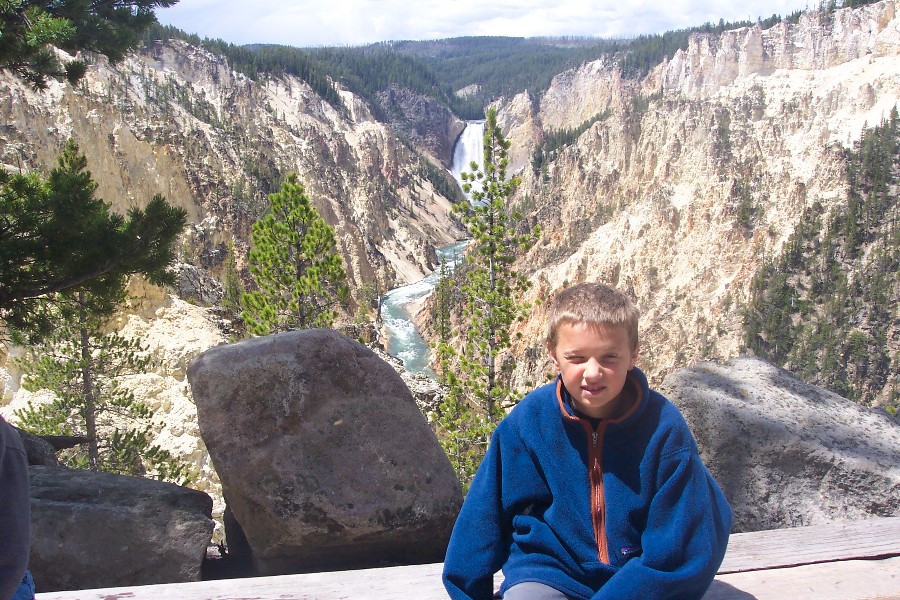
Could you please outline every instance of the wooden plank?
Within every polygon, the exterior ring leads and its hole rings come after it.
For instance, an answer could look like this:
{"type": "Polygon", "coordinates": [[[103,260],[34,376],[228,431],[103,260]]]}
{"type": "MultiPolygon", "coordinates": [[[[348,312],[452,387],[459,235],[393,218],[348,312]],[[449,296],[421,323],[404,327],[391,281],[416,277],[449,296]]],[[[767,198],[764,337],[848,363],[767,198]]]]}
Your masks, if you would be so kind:
{"type": "MultiPolygon", "coordinates": [[[[356,571],[255,578],[48,593],[39,593],[36,600],[395,600],[405,598],[420,600],[447,600],[440,578],[441,564],[432,564],[356,571]]],[[[795,567],[719,575],[702,600],[780,600],[791,599],[840,600],[900,600],[900,556],[888,559],[834,562],[795,567]]]]}
{"type": "Polygon", "coordinates": [[[832,561],[900,556],[900,517],[885,517],[847,523],[841,523],[736,534],[731,536],[725,558],[719,570],[719,574],[793,566],[832,561]]]}
{"type": "Polygon", "coordinates": [[[446,600],[447,596],[441,581],[442,563],[350,571],[264,577],[101,589],[37,594],[35,600],[300,600],[395,599],[408,597],[418,600],[446,600]]]}
{"type": "Polygon", "coordinates": [[[819,563],[796,567],[764,570],[719,575],[703,600],[894,600],[900,599],[900,557],[877,560],[859,560],[819,563]]]}
{"type": "MultiPolygon", "coordinates": [[[[826,600],[900,600],[900,518],[883,518],[844,524],[835,524],[733,535],[722,568],[704,600],[782,600],[786,598],[826,600]],[[860,558],[876,558],[872,560],[854,560],[860,558]]],[[[441,582],[442,563],[348,571],[115,588],[77,591],[38,593],[37,600],[391,600],[398,598],[414,598],[418,600],[443,600],[447,598],[441,582]]],[[[494,579],[497,586],[503,579],[499,573],[494,579]]]]}

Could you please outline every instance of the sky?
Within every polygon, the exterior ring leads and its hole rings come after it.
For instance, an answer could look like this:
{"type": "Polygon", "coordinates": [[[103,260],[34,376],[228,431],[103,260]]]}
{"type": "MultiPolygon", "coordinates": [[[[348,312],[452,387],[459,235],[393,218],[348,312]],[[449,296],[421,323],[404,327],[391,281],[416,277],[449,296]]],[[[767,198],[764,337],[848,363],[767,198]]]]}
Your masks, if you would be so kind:
{"type": "Polygon", "coordinates": [[[221,39],[232,44],[271,43],[301,47],[358,45],[386,41],[439,39],[464,36],[506,36],[521,37],[554,36],[626,37],[686,28],[708,22],[750,20],[775,14],[784,15],[807,8],[809,0],[758,0],[754,2],[730,0],[347,0],[181,0],[175,6],[155,11],[159,22],[206,38],[221,39]]]}

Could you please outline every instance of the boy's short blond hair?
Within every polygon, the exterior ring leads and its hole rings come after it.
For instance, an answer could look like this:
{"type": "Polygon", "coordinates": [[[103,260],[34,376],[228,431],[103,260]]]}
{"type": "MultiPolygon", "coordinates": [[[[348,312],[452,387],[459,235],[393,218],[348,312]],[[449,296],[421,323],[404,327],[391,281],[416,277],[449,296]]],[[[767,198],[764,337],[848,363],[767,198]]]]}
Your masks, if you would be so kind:
{"type": "Polygon", "coordinates": [[[548,316],[546,342],[550,349],[556,348],[559,327],[564,324],[584,323],[591,325],[599,325],[624,326],[627,331],[632,351],[637,351],[639,342],[638,332],[639,310],[629,297],[614,287],[600,283],[582,283],[567,288],[559,292],[551,302],[548,316]]]}

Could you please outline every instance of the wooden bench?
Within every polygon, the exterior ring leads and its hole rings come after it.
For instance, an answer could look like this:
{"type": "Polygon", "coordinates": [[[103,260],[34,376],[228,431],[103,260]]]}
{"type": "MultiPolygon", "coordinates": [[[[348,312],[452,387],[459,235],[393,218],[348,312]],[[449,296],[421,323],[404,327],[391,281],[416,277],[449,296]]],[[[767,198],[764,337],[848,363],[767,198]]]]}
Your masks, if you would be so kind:
{"type": "MultiPolygon", "coordinates": [[[[725,559],[713,584],[703,600],[874,600],[900,599],[900,516],[840,524],[834,524],[732,535],[725,559]]],[[[442,564],[431,564],[348,571],[100,589],[77,591],[38,593],[37,600],[335,600],[352,599],[385,600],[391,599],[442,600],[447,598],[440,579],[442,564]]]]}

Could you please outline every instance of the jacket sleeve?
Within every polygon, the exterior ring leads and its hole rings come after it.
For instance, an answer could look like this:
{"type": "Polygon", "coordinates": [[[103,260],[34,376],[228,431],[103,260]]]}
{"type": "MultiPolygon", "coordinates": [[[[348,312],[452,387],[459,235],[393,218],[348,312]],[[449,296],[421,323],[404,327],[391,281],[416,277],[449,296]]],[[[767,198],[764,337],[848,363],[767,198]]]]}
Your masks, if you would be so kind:
{"type": "Polygon", "coordinates": [[[27,567],[30,544],[30,493],[27,461],[23,445],[18,433],[0,417],[0,533],[0,598],[4,599],[11,598],[19,585],[27,567]]]}
{"type": "Polygon", "coordinates": [[[502,566],[508,557],[510,528],[504,524],[501,478],[502,467],[500,434],[498,429],[493,434],[488,450],[477,471],[454,526],[445,559],[443,573],[444,584],[452,600],[489,600],[493,595],[493,576],[502,566]]]}
{"type": "Polygon", "coordinates": [[[732,512],[721,490],[704,465],[696,451],[684,449],[666,458],[660,474],[661,480],[656,494],[651,502],[646,528],[641,539],[642,555],[629,560],[594,596],[592,600],[623,598],[661,599],[665,598],[700,599],[711,584],[724,557],[732,522],[732,512]]]}

